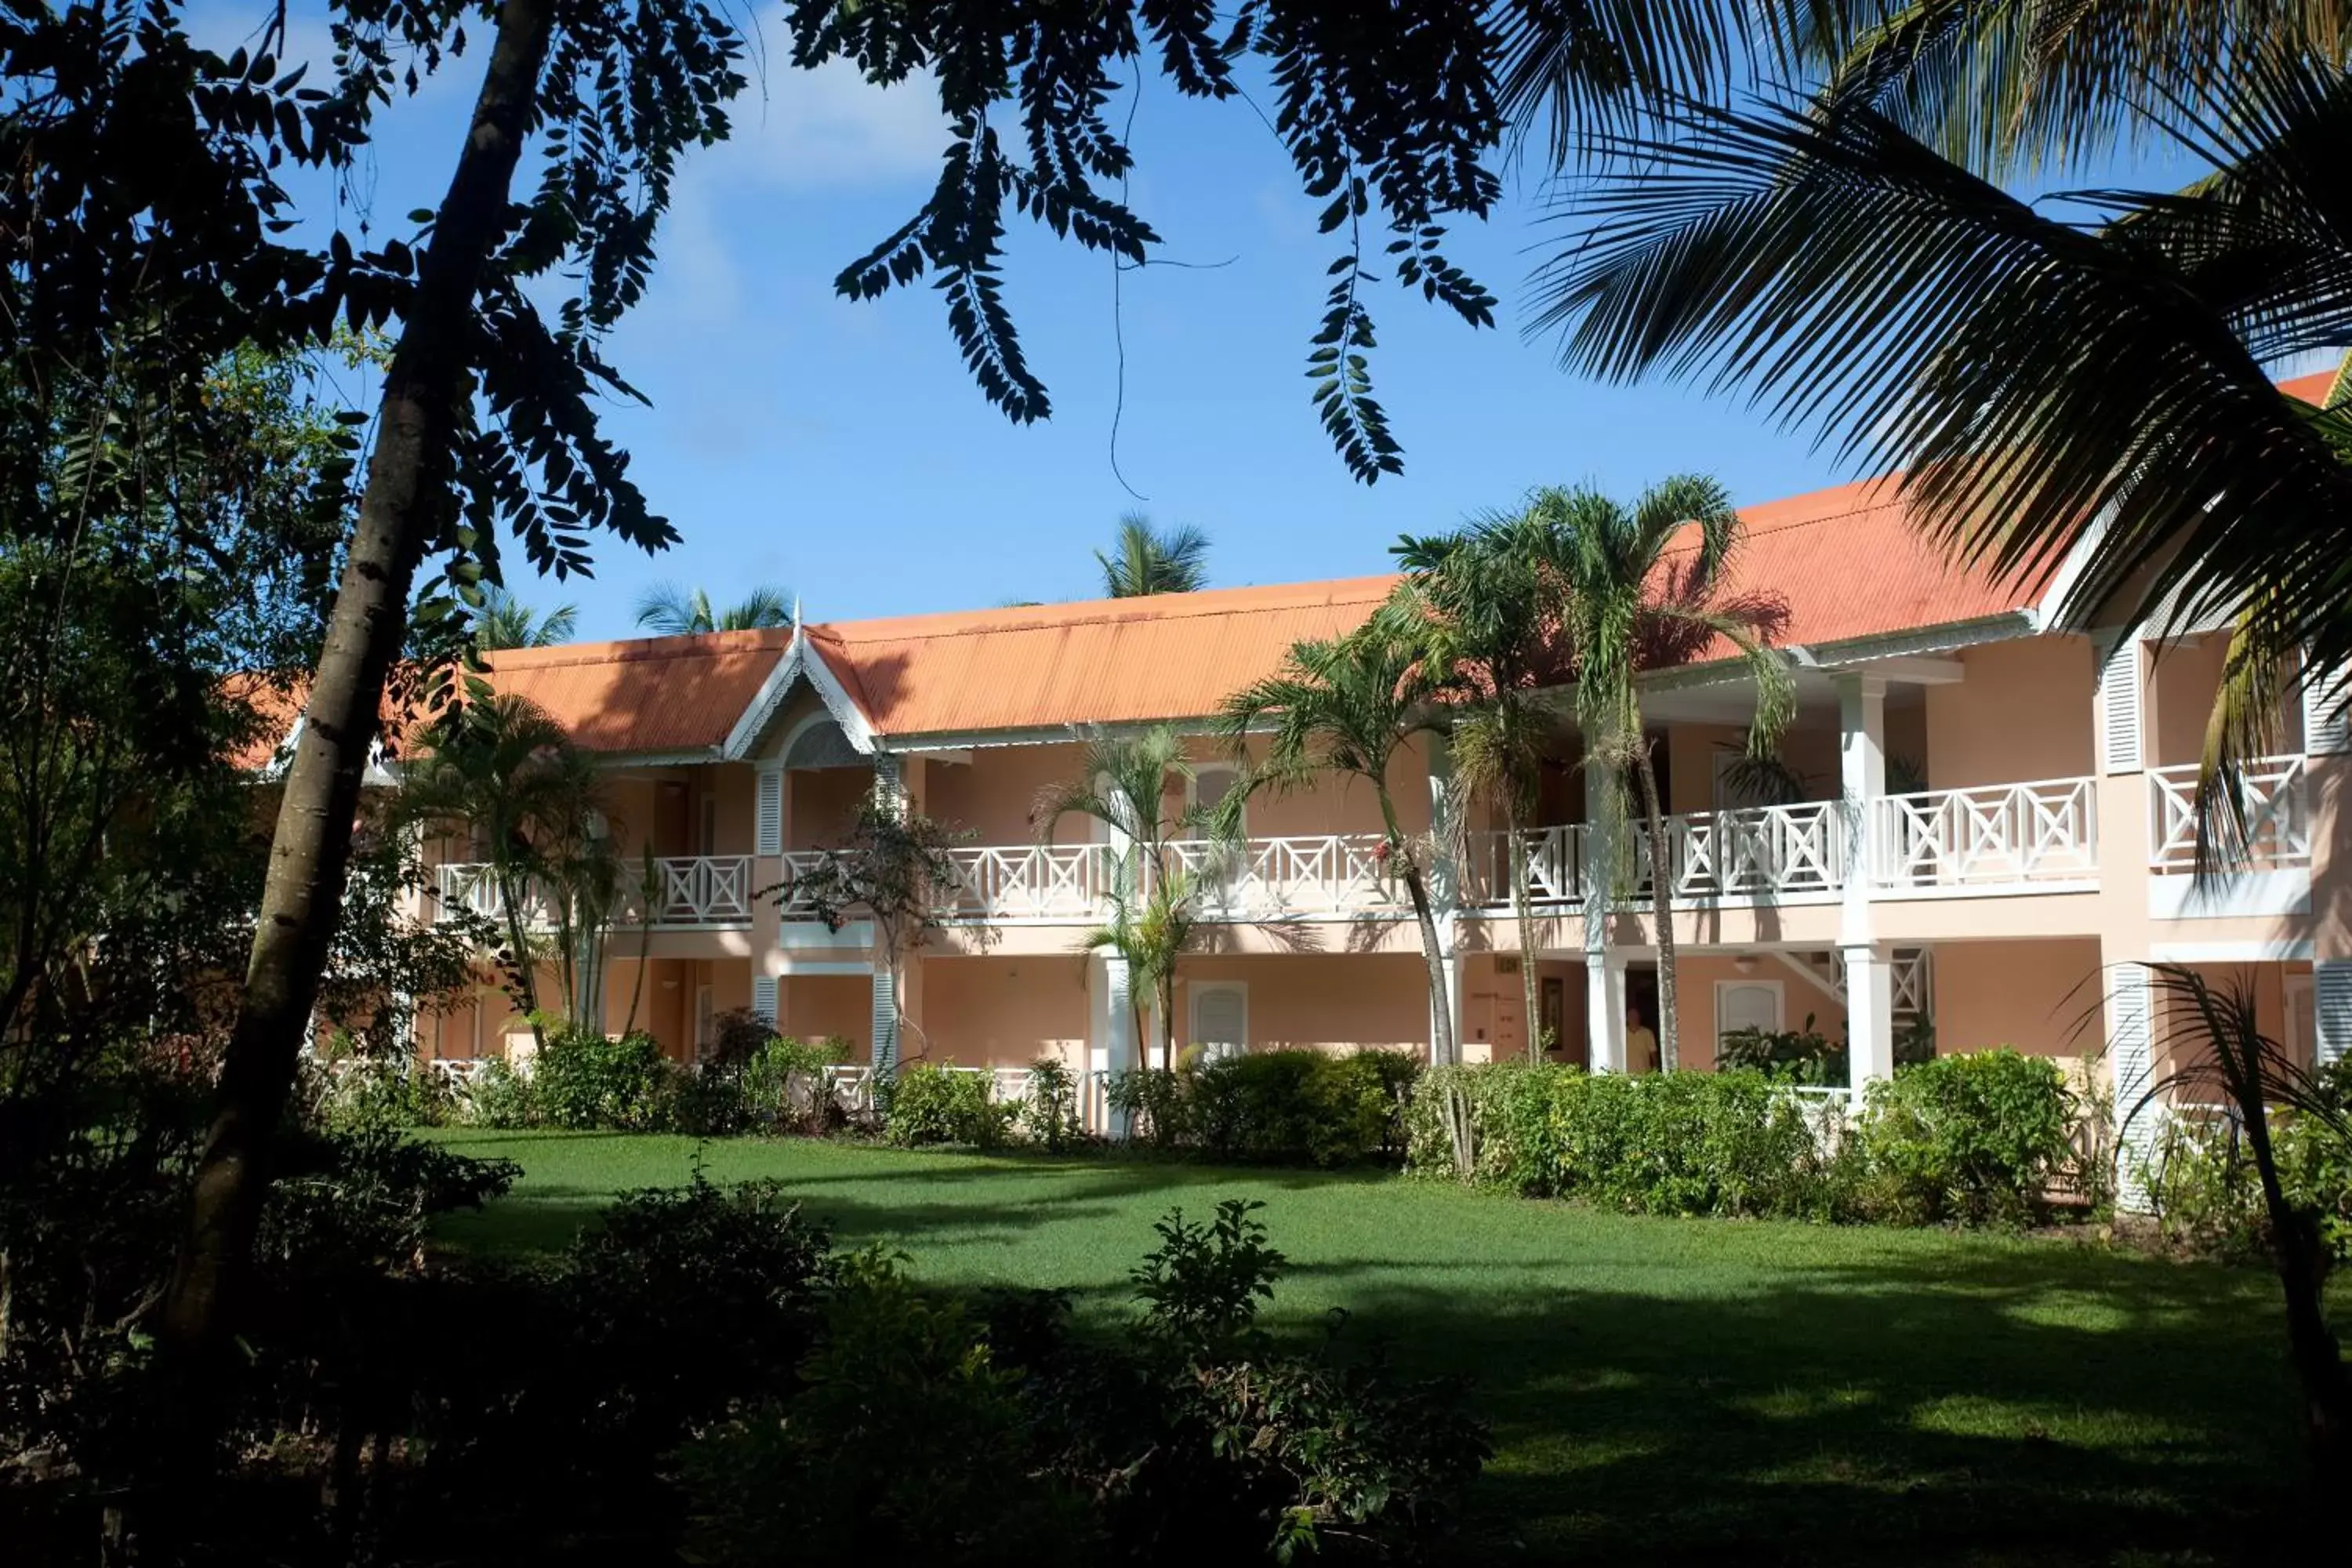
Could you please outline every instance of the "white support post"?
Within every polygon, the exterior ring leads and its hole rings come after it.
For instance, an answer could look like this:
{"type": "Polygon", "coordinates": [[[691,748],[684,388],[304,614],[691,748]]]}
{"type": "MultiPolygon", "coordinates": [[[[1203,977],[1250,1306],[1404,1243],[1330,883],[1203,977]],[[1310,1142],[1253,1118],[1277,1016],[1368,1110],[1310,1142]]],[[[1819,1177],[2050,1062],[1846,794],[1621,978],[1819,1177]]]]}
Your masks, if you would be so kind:
{"type": "Polygon", "coordinates": [[[2148,1199],[2140,1175],[2159,1144],[2165,1114],[2161,1103],[2150,1098],[2154,1079],[2153,1013],[2148,969],[2142,962],[2124,962],[2109,965],[2105,1009],[2117,1137],[2115,1151],[2117,1202],[2124,1209],[2145,1212],[2148,1199]]]}
{"type": "Polygon", "coordinates": [[[1849,1046],[1850,1092],[1854,1105],[1858,1110],[1870,1082],[1892,1078],[1894,1067],[1892,954],[1886,949],[1868,943],[1843,946],[1849,1046]]]}
{"type": "Polygon", "coordinates": [[[1626,1056],[1626,965],[1604,953],[1587,952],[1587,1066],[1591,1072],[1622,1072],[1628,1069],[1626,1056]]]}
{"type": "Polygon", "coordinates": [[[1841,783],[1846,830],[1841,940],[1844,945],[1867,944],[1873,936],[1871,907],[1875,869],[1871,854],[1874,818],[1885,792],[1885,703],[1886,682],[1883,677],[1848,673],[1836,677],[1841,719],[1841,783]]]}
{"type": "MultiPolygon", "coordinates": [[[[1100,1070],[1112,1075],[1132,1070],[1136,1065],[1131,975],[1127,960],[1115,954],[1090,958],[1087,972],[1090,994],[1090,1026],[1093,1037],[1091,1054],[1100,1070]]],[[[1109,1136],[1122,1140],[1131,1135],[1132,1128],[1123,1115],[1114,1115],[1108,1130],[1109,1136]]]]}
{"type": "Polygon", "coordinates": [[[2352,1058],[2352,959],[2320,960],[2314,963],[2315,1065],[2325,1066],[2352,1058]]]}

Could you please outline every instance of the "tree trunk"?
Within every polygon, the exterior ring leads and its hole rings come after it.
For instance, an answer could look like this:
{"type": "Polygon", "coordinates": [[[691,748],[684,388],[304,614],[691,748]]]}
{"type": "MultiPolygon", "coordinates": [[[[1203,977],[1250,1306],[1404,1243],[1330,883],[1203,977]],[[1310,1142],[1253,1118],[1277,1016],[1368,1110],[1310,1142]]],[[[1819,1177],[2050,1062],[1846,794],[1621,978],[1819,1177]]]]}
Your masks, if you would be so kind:
{"type": "Polygon", "coordinates": [[[1519,948],[1523,998],[1523,1025],[1527,1054],[1530,1062],[1543,1061],[1545,1043],[1541,1037],[1533,911],[1528,886],[1518,801],[1515,797],[1506,801],[1507,841],[1511,878],[1511,892],[1519,948]]]}
{"type": "Polygon", "coordinates": [[[1402,863],[1402,874],[1416,919],[1432,990],[1432,1065],[1455,1065],[1461,1060],[1454,1027],[1445,956],[1422,868],[1405,846],[1385,781],[1376,775],[1372,781],[1383,818],[1391,854],[1402,863]]]}
{"type": "Polygon", "coordinates": [[[1658,956],[1658,1017],[1655,1022],[1662,1071],[1671,1073],[1678,1068],[1678,1014],[1676,997],[1675,952],[1671,913],[1673,868],[1668,858],[1664,824],[1646,739],[1635,746],[1635,770],[1642,790],[1652,869],[1652,907],[1658,956]]]}
{"type": "Polygon", "coordinates": [[[425,551],[451,511],[454,439],[472,395],[467,352],[482,276],[510,220],[510,193],[553,28],[553,0],[505,0],[469,130],[422,259],[416,286],[384,384],[365,489],[284,790],[248,971],[217,1092],[217,1110],[196,1170],[188,1224],[159,1320],[164,1345],[180,1355],[207,1357],[226,1347],[236,1326],[269,1173],[266,1158],[289,1091],[340,910],[361,788],[389,673],[404,642],[411,583],[425,551]]]}
{"type": "Polygon", "coordinates": [[[2303,1393],[2306,1448],[2322,1488],[2352,1480],[2352,1388],[2336,1339],[2326,1323],[2323,1294],[2331,1259],[2312,1215],[2289,1203],[2279,1182],[2263,1096],[2240,1097],[2240,1109],[2262,1185],[2272,1230],[2274,1262],[2284,1297],[2291,1358],[2303,1393]]]}

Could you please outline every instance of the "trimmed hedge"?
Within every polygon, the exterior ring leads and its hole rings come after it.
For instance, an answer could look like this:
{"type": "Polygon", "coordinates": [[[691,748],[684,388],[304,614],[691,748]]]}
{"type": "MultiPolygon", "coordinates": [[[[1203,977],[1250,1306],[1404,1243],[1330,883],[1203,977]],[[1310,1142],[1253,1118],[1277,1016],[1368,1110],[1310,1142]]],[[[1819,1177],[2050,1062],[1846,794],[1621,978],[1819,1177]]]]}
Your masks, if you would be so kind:
{"type": "Polygon", "coordinates": [[[1431,1069],[1421,1078],[1409,1111],[1409,1171],[1453,1180],[1457,1174],[1450,1107],[1458,1102],[1468,1120],[1475,1182],[1537,1197],[1577,1197],[1629,1212],[1689,1215],[1759,1215],[1917,1224],[2021,1223],[2043,1214],[2050,1192],[2073,1161],[2071,1135],[2084,1112],[2055,1063],[2004,1049],[1899,1067],[1893,1079],[1873,1085],[1861,1116],[1849,1123],[1842,1104],[1800,1097],[1787,1079],[1749,1069],[1643,1076],[1589,1075],[1577,1067],[1516,1063],[1431,1069]]]}
{"type": "Polygon", "coordinates": [[[1827,1217],[1833,1188],[1804,1103],[1761,1072],[1684,1073],[1658,1076],[1591,1075],[1573,1066],[1514,1063],[1432,1069],[1423,1077],[1410,1108],[1409,1168],[1418,1174],[1454,1176],[1454,1143],[1444,1110],[1449,1096],[1458,1092],[1467,1108],[1475,1154],[1475,1180],[1535,1197],[1578,1197],[1635,1213],[1827,1217]]]}
{"type": "Polygon", "coordinates": [[[1160,1148],[1194,1152],[1223,1161],[1333,1166],[1374,1161],[1397,1162],[1405,1152],[1405,1104],[1421,1068],[1414,1057],[1400,1051],[1369,1050],[1345,1054],[1291,1047],[1235,1056],[1205,1064],[1119,1074],[1108,1085],[1109,1103],[1134,1119],[1136,1136],[1160,1148]]]}

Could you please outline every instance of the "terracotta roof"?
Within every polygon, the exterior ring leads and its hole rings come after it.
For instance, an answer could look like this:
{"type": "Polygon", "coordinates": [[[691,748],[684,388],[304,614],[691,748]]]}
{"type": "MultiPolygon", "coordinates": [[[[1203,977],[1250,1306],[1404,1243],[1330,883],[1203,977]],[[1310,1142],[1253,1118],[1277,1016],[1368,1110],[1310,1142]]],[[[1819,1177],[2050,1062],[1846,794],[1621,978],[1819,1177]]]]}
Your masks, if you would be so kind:
{"type": "Polygon", "coordinates": [[[812,626],[811,641],[879,732],[917,734],[1196,717],[1213,712],[1231,691],[1274,670],[1293,642],[1341,634],[1360,624],[1389,593],[1394,577],[1380,577],[812,626]]]}
{"type": "Polygon", "coordinates": [[[2277,383],[2279,390],[2285,395],[2315,405],[2323,405],[2336,374],[2333,369],[2277,383]]]}
{"type": "Polygon", "coordinates": [[[499,651],[488,656],[493,685],[500,691],[525,697],[561,721],[582,745],[605,752],[656,752],[697,750],[723,742],[791,642],[790,631],[772,629],[499,651]]]}

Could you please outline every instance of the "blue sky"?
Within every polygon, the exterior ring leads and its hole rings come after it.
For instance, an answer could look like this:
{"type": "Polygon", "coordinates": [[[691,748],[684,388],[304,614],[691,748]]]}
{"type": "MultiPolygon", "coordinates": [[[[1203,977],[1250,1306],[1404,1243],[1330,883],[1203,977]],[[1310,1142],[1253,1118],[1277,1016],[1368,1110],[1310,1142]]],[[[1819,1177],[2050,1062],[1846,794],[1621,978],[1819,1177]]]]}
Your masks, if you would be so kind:
{"type": "MultiPolygon", "coordinates": [[[[596,578],[557,584],[528,578],[518,555],[510,585],[530,603],[576,603],[582,637],[628,637],[635,598],[659,579],[705,586],[722,602],[761,582],[787,585],[817,620],[1092,596],[1097,578],[1091,553],[1129,508],[1209,531],[1217,585],[1381,572],[1399,531],[1436,530],[1543,483],[1589,481],[1624,494],[1678,469],[1712,472],[1743,502],[1759,502],[1854,477],[1738,405],[1674,386],[1592,384],[1559,372],[1549,342],[1525,338],[1527,279],[1550,233],[1536,194],[1518,186],[1491,223],[1461,233],[1455,253],[1503,301],[1496,328],[1480,331],[1400,289],[1377,297],[1379,394],[1406,449],[1406,472],[1367,488],[1351,479],[1317,423],[1302,366],[1333,255],[1273,132],[1244,104],[1188,104],[1162,80],[1147,80],[1134,122],[1131,203],[1164,236],[1170,266],[1125,274],[1115,316],[1113,263],[1038,230],[1015,228],[1006,285],[1031,359],[1055,396],[1051,422],[1015,427],[982,400],[959,359],[937,294],[922,284],[864,303],[834,295],[834,274],[914,211],[932,179],[945,134],[920,90],[877,91],[845,71],[792,71],[773,9],[761,13],[769,68],[738,108],[735,140],[688,157],[648,299],[613,338],[608,353],[653,405],[613,408],[606,429],[634,454],[634,473],[685,541],[658,558],[600,540],[596,578]],[[1111,462],[1123,332],[1124,407],[1111,462]]],[[[475,52],[383,122],[368,205],[384,233],[406,234],[405,212],[438,199],[479,67],[475,52]]],[[[205,36],[232,43],[266,13],[231,0],[206,15],[205,36]]]]}

